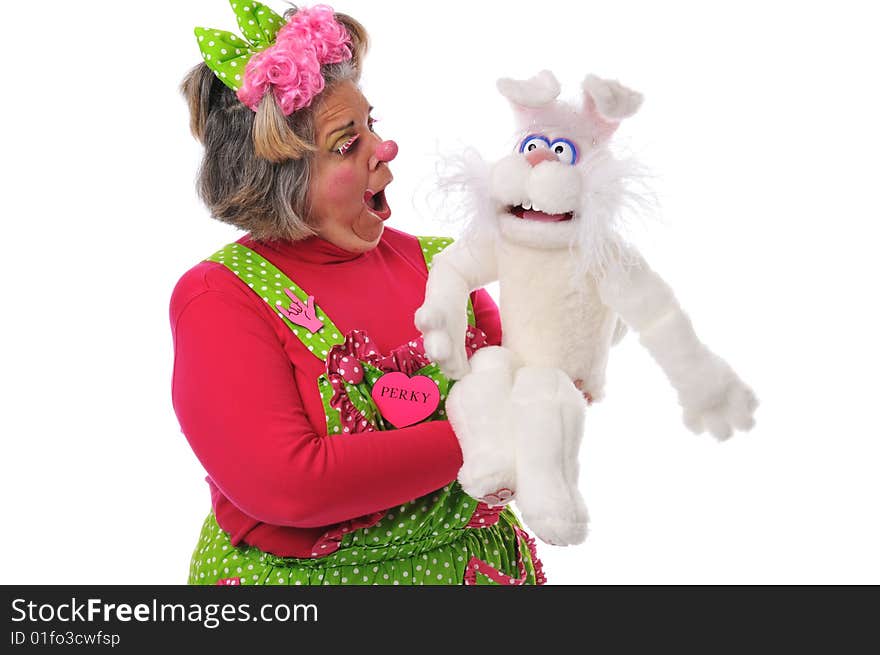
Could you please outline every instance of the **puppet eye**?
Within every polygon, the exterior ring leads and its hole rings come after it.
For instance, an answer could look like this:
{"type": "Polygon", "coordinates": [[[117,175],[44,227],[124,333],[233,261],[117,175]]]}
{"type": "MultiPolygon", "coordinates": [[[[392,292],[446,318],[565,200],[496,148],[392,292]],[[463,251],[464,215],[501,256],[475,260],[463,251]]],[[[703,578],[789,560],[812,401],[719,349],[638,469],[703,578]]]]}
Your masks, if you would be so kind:
{"type": "Polygon", "coordinates": [[[566,139],[555,139],[550,145],[551,151],[556,155],[560,162],[567,164],[575,164],[577,160],[578,154],[577,149],[573,142],[566,139]]]}
{"type": "Polygon", "coordinates": [[[546,137],[539,135],[530,135],[523,140],[520,146],[519,153],[527,153],[540,148],[550,148],[550,142],[546,137]]]}

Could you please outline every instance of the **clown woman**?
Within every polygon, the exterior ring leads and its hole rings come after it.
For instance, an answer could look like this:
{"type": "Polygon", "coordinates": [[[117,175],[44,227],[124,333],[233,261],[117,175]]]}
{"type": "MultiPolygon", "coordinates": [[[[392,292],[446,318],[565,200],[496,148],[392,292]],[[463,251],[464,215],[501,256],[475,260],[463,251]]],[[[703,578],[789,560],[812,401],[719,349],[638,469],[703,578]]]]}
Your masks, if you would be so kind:
{"type": "MultiPolygon", "coordinates": [[[[195,28],[203,60],[182,81],[193,134],[205,146],[197,190],[213,217],[247,232],[183,273],[173,292],[169,311],[174,342],[173,405],[183,433],[206,472],[211,505],[191,558],[190,584],[405,584],[536,584],[544,581],[533,543],[508,506],[510,489],[477,500],[466,495],[456,481],[463,455],[443,408],[452,383],[426,355],[412,316],[422,303],[432,257],[451,242],[447,237],[416,237],[386,225],[392,212],[387,192],[398,146],[378,135],[370,104],[357,84],[368,40],[362,24],[323,5],[290,10],[282,17],[258,2],[231,1],[242,35],[219,29],[195,28]]],[[[469,294],[468,353],[502,341],[498,309],[484,289],[469,294]]]]}

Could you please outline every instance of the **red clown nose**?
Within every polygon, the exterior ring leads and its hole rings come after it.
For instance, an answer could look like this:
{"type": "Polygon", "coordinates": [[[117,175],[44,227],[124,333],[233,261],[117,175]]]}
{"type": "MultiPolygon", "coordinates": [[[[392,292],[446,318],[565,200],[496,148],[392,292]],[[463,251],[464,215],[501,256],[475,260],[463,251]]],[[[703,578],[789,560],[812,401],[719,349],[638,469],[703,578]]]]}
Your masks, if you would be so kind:
{"type": "Polygon", "coordinates": [[[398,150],[397,144],[392,140],[387,140],[377,144],[374,155],[381,162],[390,162],[397,156],[398,150]]]}

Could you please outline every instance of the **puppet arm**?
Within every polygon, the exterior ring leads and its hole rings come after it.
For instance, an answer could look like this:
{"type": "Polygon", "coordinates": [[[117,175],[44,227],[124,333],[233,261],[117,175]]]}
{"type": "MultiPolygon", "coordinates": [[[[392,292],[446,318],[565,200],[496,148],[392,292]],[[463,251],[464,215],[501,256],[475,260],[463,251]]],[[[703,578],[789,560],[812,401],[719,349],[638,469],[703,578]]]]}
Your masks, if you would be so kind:
{"type": "Polygon", "coordinates": [[[415,314],[415,325],[423,333],[425,350],[430,359],[439,365],[444,374],[453,379],[460,379],[470,371],[465,346],[465,336],[467,325],[466,310],[468,295],[471,291],[497,279],[497,261],[493,236],[488,230],[484,232],[470,231],[434,257],[426,286],[425,301],[415,314]]]}
{"type": "Polygon", "coordinates": [[[687,315],[683,311],[670,288],[646,263],[636,251],[630,249],[617,264],[610,266],[600,281],[599,289],[603,302],[618,314],[639,336],[640,341],[661,367],[678,394],[685,425],[696,434],[708,431],[720,441],[729,438],[735,430],[749,430],[754,424],[753,415],[758,403],[753,391],[744,384],[729,365],[705,346],[698,338],[687,315]]]}

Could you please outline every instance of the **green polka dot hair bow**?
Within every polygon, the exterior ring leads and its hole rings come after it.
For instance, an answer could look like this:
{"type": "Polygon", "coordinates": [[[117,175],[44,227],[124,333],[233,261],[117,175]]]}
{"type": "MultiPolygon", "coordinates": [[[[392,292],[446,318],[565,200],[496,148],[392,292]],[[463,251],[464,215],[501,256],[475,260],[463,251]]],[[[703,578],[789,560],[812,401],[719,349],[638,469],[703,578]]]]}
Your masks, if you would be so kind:
{"type": "Polygon", "coordinates": [[[242,86],[246,65],[253,55],[274,44],[278,31],[285,23],[284,19],[272,10],[259,2],[244,0],[229,0],[244,38],[239,37],[230,32],[218,29],[196,27],[194,31],[205,63],[217,76],[225,84],[236,91],[242,86]]]}
{"type": "Polygon", "coordinates": [[[326,5],[298,9],[288,22],[258,2],[234,0],[231,4],[246,39],[222,30],[196,28],[195,33],[206,64],[226,85],[235,90],[239,99],[256,112],[264,95],[271,89],[284,116],[306,106],[325,86],[320,66],[352,59],[351,38],[345,27],[336,20],[333,9],[326,5]]]}

